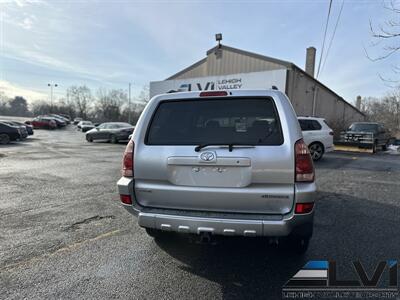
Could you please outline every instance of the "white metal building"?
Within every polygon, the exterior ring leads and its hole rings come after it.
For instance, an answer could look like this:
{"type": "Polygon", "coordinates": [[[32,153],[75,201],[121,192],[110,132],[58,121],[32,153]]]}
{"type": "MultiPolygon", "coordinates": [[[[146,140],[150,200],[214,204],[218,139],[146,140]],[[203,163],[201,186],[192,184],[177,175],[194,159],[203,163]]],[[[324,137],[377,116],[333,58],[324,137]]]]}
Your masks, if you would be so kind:
{"type": "Polygon", "coordinates": [[[150,82],[150,96],[171,91],[215,90],[236,89],[269,89],[274,86],[288,95],[297,114],[303,116],[313,116],[324,117],[331,126],[338,128],[345,126],[355,121],[361,121],[365,119],[365,115],[360,111],[326,86],[314,78],[315,58],[316,51],[314,47],[307,48],[306,65],[306,72],[293,63],[222,45],[218,45],[208,51],[206,57],[163,81],[150,82]]]}

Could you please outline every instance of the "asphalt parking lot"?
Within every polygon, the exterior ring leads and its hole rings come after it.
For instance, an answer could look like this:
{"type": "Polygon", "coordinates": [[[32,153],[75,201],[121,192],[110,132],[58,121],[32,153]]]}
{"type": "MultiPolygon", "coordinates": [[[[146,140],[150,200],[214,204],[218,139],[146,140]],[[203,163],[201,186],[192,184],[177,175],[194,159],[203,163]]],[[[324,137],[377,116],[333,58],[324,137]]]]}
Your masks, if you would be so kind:
{"type": "Polygon", "coordinates": [[[264,240],[256,239],[230,238],[211,245],[201,245],[175,235],[160,241],[153,240],[136,224],[135,219],[120,207],[116,186],[120,173],[121,159],[125,144],[87,143],[83,134],[74,130],[72,126],[64,130],[48,131],[38,130],[24,142],[1,146],[0,153],[0,299],[52,299],[56,298],[73,299],[113,298],[148,299],[194,299],[205,298],[228,299],[246,298],[281,299],[283,285],[309,260],[334,260],[338,262],[340,276],[346,278],[355,277],[349,263],[354,260],[361,260],[368,270],[373,269],[379,260],[399,259],[400,247],[400,156],[378,153],[378,155],[331,153],[316,164],[318,192],[314,235],[305,257],[298,257],[266,244],[264,240]]]}

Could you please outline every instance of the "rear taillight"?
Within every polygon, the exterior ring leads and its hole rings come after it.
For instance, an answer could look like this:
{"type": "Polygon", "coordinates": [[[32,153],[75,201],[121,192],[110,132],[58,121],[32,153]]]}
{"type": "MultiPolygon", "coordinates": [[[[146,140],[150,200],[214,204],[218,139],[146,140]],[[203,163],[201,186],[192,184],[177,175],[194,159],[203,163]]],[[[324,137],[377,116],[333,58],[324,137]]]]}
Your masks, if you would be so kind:
{"type": "Polygon", "coordinates": [[[127,204],[132,204],[132,200],[130,195],[120,195],[120,199],[122,203],[127,204]]]}
{"type": "Polygon", "coordinates": [[[314,203],[296,203],[295,209],[295,213],[298,214],[303,214],[310,213],[312,210],[314,206],[314,203]]]}
{"type": "Polygon", "coordinates": [[[333,136],[335,134],[333,133],[335,132],[331,131],[330,130],[329,135],[333,136]]]}
{"type": "Polygon", "coordinates": [[[311,156],[309,152],[308,148],[302,138],[295,143],[295,182],[314,182],[314,168],[311,156]]]}
{"type": "Polygon", "coordinates": [[[126,147],[123,157],[122,174],[122,176],[127,177],[133,177],[133,170],[134,162],[133,164],[134,150],[134,143],[132,139],[131,139],[126,147]]]}
{"type": "Polygon", "coordinates": [[[201,92],[199,96],[202,97],[211,97],[224,96],[228,96],[228,92],[226,91],[203,91],[205,92],[201,92]]]}

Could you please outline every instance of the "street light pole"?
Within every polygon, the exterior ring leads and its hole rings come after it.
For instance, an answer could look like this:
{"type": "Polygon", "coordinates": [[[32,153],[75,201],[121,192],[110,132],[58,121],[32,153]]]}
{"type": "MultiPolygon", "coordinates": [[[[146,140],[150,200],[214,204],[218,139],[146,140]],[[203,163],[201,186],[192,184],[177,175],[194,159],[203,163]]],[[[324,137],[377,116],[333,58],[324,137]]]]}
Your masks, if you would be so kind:
{"type": "Polygon", "coordinates": [[[131,124],[131,83],[129,83],[128,96],[128,123],[131,124]]]}
{"type": "Polygon", "coordinates": [[[48,85],[50,88],[50,102],[51,100],[50,107],[52,113],[53,107],[53,87],[57,87],[59,85],[57,84],[52,84],[48,83],[48,85]]]}

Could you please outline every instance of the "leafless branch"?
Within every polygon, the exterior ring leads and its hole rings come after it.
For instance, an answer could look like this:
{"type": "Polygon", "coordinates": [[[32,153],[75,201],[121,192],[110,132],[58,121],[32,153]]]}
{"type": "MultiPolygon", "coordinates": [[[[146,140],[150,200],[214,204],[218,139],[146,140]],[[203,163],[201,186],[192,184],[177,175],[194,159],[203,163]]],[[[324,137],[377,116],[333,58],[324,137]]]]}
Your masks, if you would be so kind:
{"type": "MultiPolygon", "coordinates": [[[[371,47],[375,47],[379,44],[382,52],[379,56],[373,57],[369,54],[366,48],[364,47],[365,54],[368,59],[374,62],[383,60],[395,54],[400,52],[400,28],[400,22],[398,17],[400,12],[399,2],[393,0],[389,1],[383,1],[383,8],[388,10],[392,13],[396,14],[396,17],[387,20],[382,24],[374,25],[370,19],[369,22],[369,29],[371,33],[373,40],[371,43],[371,47]]],[[[385,77],[378,73],[379,78],[384,82],[384,84],[390,87],[394,87],[393,84],[398,84],[400,80],[385,77]]],[[[392,70],[394,74],[400,74],[400,66],[392,66],[392,70]]]]}
{"type": "Polygon", "coordinates": [[[386,86],[390,88],[396,88],[398,85],[400,81],[400,80],[394,80],[390,78],[386,78],[380,74],[378,72],[378,76],[384,84],[386,86]]]}
{"type": "Polygon", "coordinates": [[[383,7],[388,10],[396,13],[400,13],[400,8],[397,8],[395,2],[396,1],[391,0],[388,5],[386,0],[385,2],[384,0],[383,5],[383,7]]]}

